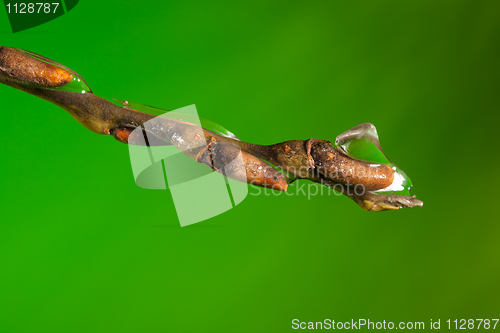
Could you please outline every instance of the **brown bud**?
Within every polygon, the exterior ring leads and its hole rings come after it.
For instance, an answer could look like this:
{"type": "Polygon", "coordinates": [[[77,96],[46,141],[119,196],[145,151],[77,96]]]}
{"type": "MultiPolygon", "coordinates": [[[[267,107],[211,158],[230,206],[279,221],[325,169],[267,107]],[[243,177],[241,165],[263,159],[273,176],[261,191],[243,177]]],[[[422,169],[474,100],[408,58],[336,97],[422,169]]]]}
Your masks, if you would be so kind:
{"type": "Polygon", "coordinates": [[[252,155],[242,151],[238,148],[228,143],[213,143],[202,150],[197,158],[198,162],[203,163],[220,173],[233,179],[251,184],[283,191],[287,191],[288,185],[285,175],[280,172],[267,163],[252,155]]]}
{"type": "Polygon", "coordinates": [[[50,64],[10,47],[6,47],[0,46],[0,75],[18,83],[27,84],[51,88],[63,86],[71,81],[73,77],[72,73],[65,70],[54,65],[50,64]]]}
{"type": "Polygon", "coordinates": [[[394,177],[394,170],[387,165],[371,163],[355,159],[345,154],[338,148],[332,147],[330,143],[320,140],[312,139],[310,154],[314,162],[314,166],[321,174],[330,179],[343,184],[362,185],[367,191],[379,190],[388,187],[393,183],[394,177]]]}

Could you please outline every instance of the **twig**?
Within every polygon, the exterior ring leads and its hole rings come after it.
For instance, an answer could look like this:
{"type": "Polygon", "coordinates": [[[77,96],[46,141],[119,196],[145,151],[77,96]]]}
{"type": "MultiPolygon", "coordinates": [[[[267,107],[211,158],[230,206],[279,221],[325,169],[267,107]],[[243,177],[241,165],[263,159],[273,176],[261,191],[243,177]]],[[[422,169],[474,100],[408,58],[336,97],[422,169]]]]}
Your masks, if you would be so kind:
{"type": "MultiPolygon", "coordinates": [[[[178,120],[155,116],[126,107],[121,107],[93,94],[90,89],[84,93],[53,89],[57,87],[62,87],[75,78],[85,82],[81,76],[72,70],[43,57],[30,52],[7,47],[0,47],[0,82],[58,105],[70,113],[76,120],[95,133],[114,136],[118,141],[125,143],[134,143],[135,128],[141,128],[147,131],[148,145],[174,145],[191,158],[229,176],[237,180],[286,192],[289,183],[296,179],[307,179],[334,188],[352,199],[365,210],[374,211],[390,210],[405,207],[422,206],[422,202],[413,196],[386,195],[369,192],[386,188],[393,183],[394,170],[387,165],[373,164],[350,157],[339,148],[332,146],[330,142],[318,139],[300,140],[292,140],[272,145],[256,145],[217,134],[194,124],[178,120]],[[361,195],[351,190],[357,186],[362,186],[364,190],[361,195]],[[237,160],[237,164],[228,169],[228,164],[237,160]],[[287,172],[280,172],[268,163],[287,172]],[[285,173],[292,175],[294,179],[289,179],[285,173]],[[242,159],[235,157],[241,153],[242,159]]],[[[354,128],[351,135],[357,135],[359,128],[354,128]]],[[[348,133],[337,139],[345,139],[348,133]]]]}

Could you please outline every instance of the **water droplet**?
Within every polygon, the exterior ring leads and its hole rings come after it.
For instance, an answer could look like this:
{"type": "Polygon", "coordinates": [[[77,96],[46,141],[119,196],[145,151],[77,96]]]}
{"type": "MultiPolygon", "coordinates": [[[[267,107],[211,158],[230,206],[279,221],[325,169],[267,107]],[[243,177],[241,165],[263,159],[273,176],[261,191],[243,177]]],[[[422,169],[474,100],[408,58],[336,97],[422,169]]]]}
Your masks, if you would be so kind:
{"type": "Polygon", "coordinates": [[[390,166],[395,171],[393,184],[386,188],[374,192],[394,193],[400,195],[410,195],[409,191],[412,186],[412,182],[405,172],[398,167],[391,161],[387,157],[381,148],[377,132],[374,125],[366,123],[357,126],[345,132],[337,137],[335,144],[335,146],[340,148],[348,155],[357,159],[372,163],[383,164],[390,166]]]}

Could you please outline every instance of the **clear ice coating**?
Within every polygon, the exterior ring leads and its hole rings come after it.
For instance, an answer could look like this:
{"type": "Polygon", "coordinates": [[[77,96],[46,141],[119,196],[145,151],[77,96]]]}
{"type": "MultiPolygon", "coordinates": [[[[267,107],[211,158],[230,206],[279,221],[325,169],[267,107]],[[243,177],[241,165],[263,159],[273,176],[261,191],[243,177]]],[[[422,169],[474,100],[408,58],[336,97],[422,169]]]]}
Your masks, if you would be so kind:
{"type": "Polygon", "coordinates": [[[336,138],[335,146],[340,148],[348,155],[354,158],[368,162],[388,165],[395,171],[394,180],[390,186],[373,192],[384,192],[384,194],[410,195],[410,190],[412,183],[406,173],[389,160],[381,148],[376,128],[373,124],[368,123],[364,123],[353,128],[343,133],[336,138]]]}
{"type": "Polygon", "coordinates": [[[74,75],[72,80],[67,84],[63,86],[54,88],[46,88],[49,89],[74,92],[81,93],[88,93],[92,91],[90,89],[86,84],[84,80],[74,75]]]}
{"type": "Polygon", "coordinates": [[[167,118],[174,119],[197,124],[199,123],[202,128],[206,129],[222,136],[238,140],[240,139],[234,135],[234,134],[222,126],[204,118],[184,113],[166,110],[138,103],[114,99],[114,101],[119,103],[118,105],[142,112],[167,118]]]}
{"type": "Polygon", "coordinates": [[[85,81],[79,74],[72,70],[50,59],[32,52],[17,48],[14,49],[21,52],[43,62],[56,66],[69,72],[73,75],[73,79],[68,83],[60,87],[51,88],[45,87],[43,89],[48,89],[66,91],[81,93],[88,93],[92,92],[91,90],[85,81]]]}

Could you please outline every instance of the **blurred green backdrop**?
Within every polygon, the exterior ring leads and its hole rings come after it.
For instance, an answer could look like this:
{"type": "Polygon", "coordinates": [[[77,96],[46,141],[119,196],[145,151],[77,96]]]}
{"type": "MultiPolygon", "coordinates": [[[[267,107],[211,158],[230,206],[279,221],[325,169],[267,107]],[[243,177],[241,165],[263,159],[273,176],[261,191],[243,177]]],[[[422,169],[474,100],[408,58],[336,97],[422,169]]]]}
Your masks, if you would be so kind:
{"type": "Polygon", "coordinates": [[[89,132],[58,107],[6,86],[0,86],[2,125],[1,137],[0,264],[0,332],[292,332],[292,318],[300,321],[367,319],[374,321],[425,321],[500,317],[500,244],[496,202],[499,183],[498,124],[499,117],[500,1],[93,1],[83,0],[70,12],[49,23],[12,35],[5,11],[0,14],[0,44],[29,50],[56,60],[82,74],[97,95],[126,99],[171,110],[195,103],[201,115],[224,126],[244,140],[267,144],[293,139],[333,139],[347,129],[364,122],[376,124],[384,151],[412,178],[415,194],[425,202],[424,207],[383,213],[366,213],[346,197],[324,196],[250,196],[236,208],[214,218],[180,229],[168,191],[143,190],[134,184],[127,147],[108,137],[89,132]]]}

